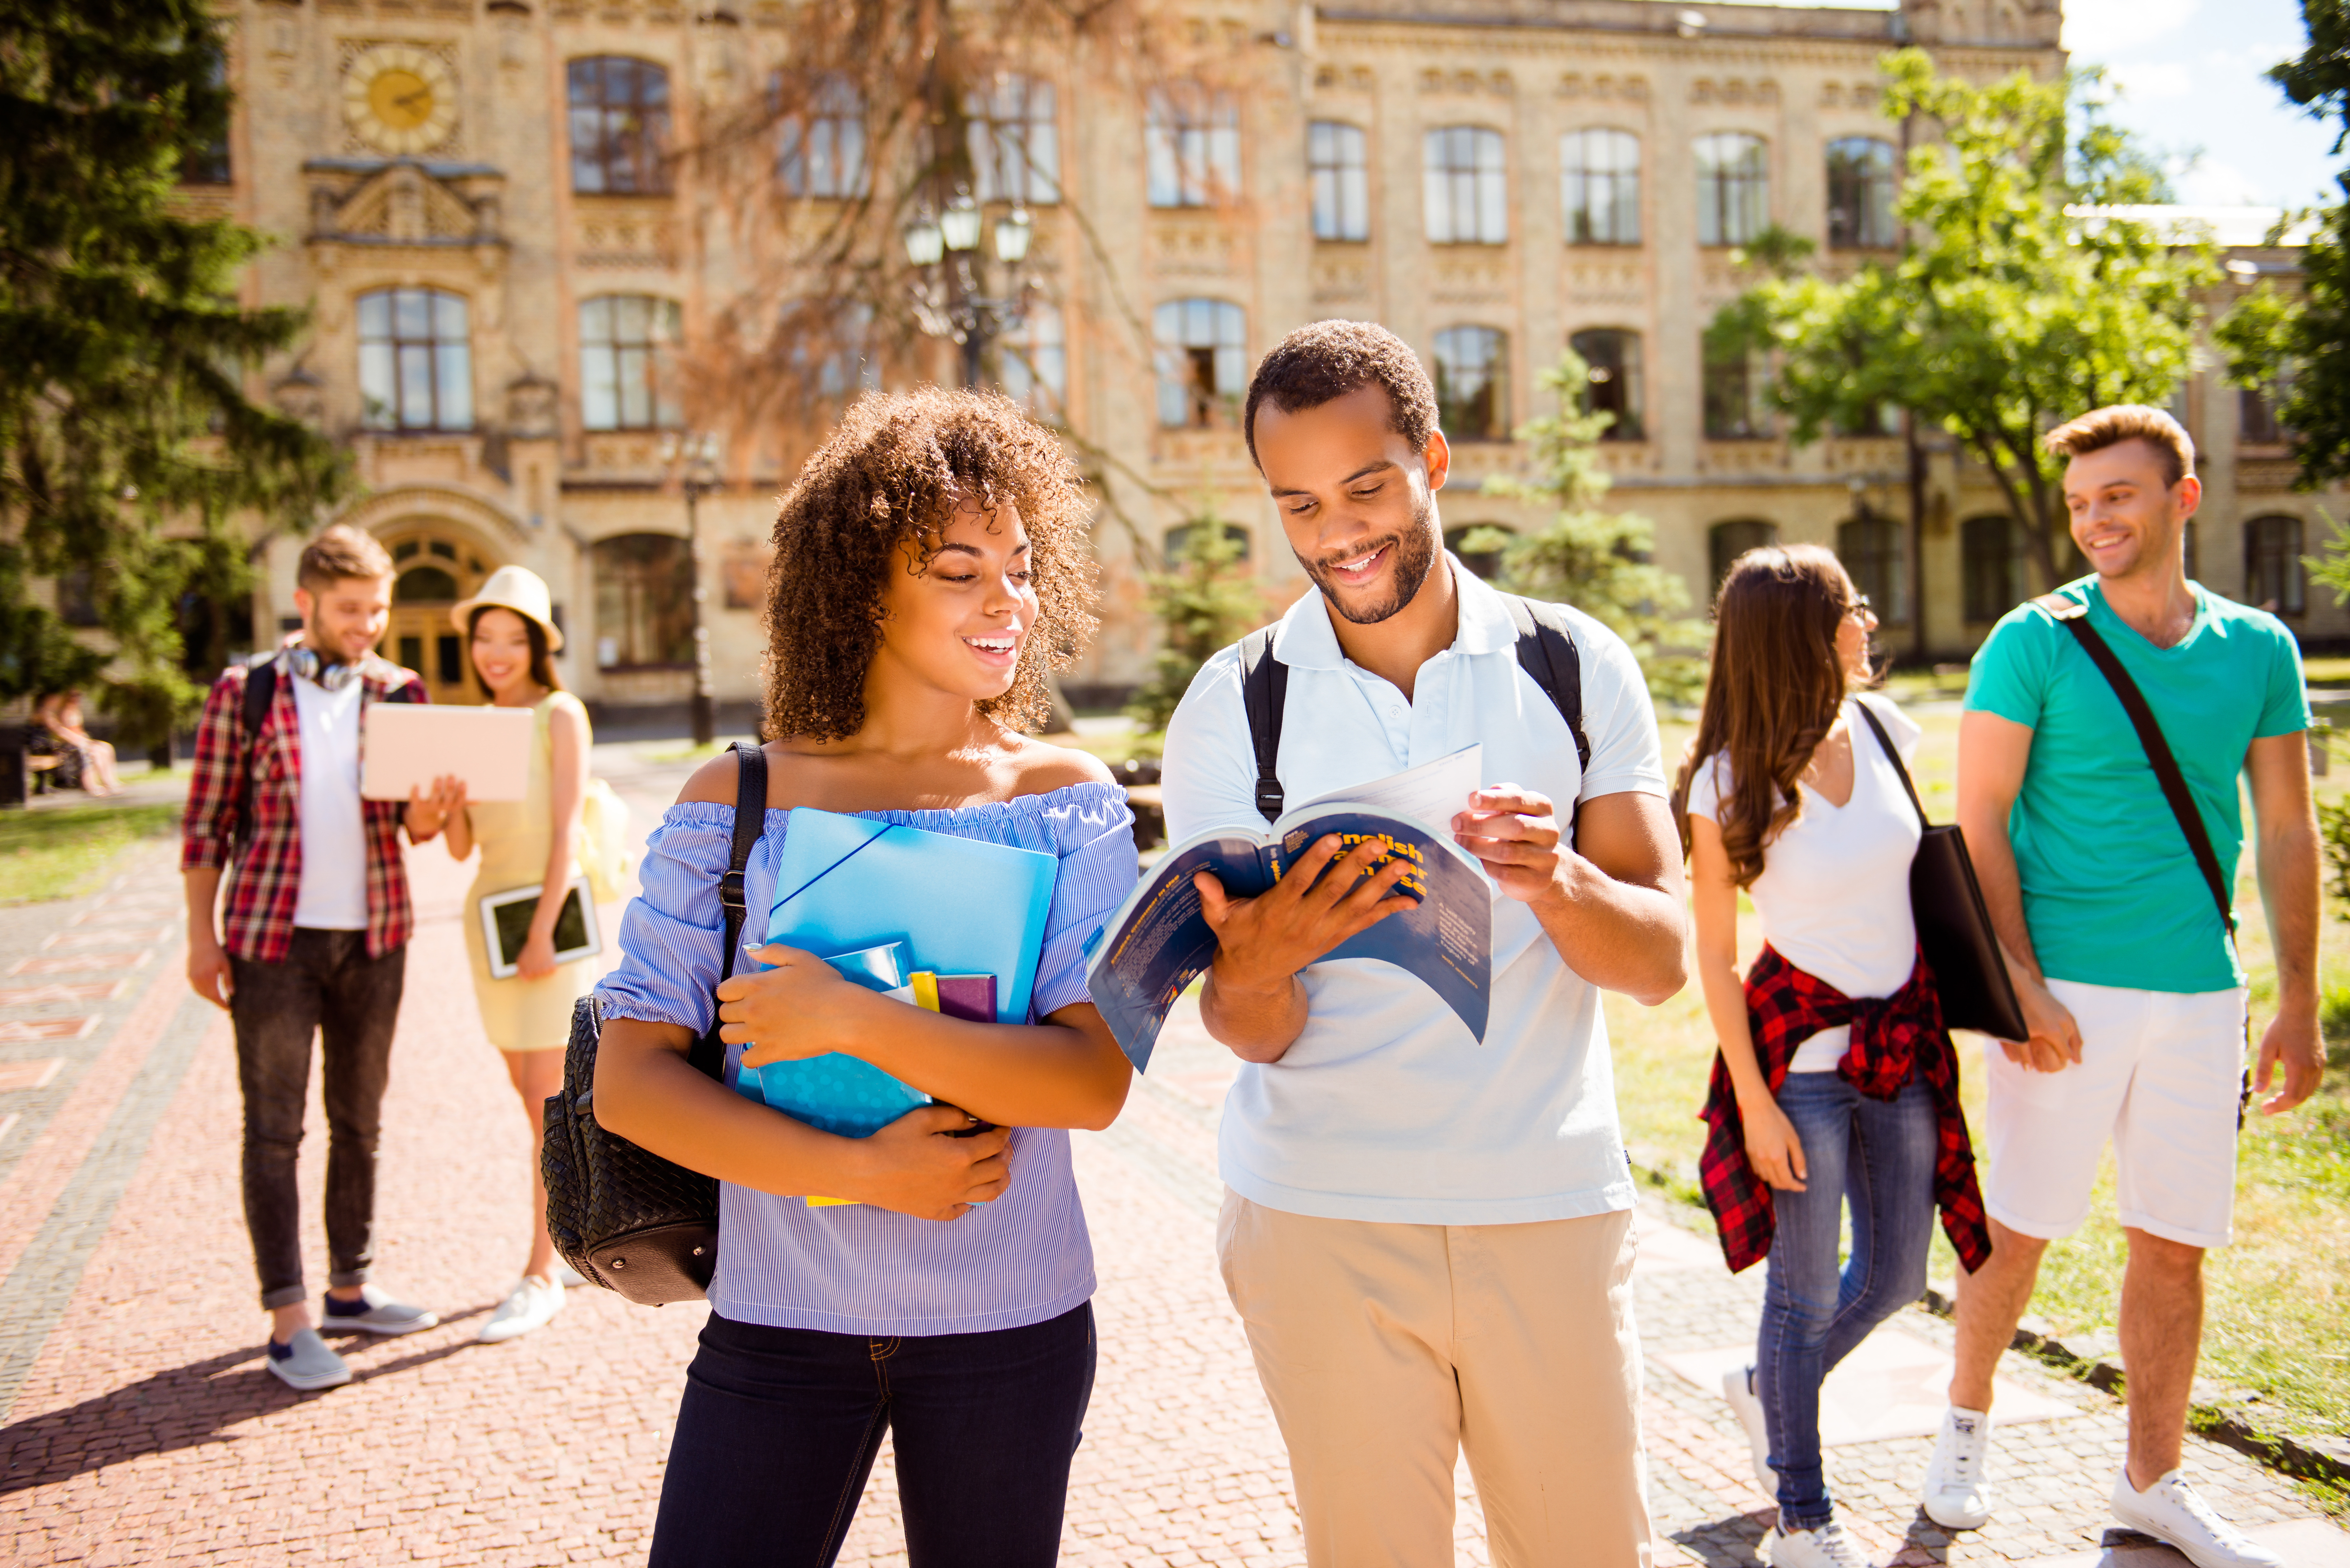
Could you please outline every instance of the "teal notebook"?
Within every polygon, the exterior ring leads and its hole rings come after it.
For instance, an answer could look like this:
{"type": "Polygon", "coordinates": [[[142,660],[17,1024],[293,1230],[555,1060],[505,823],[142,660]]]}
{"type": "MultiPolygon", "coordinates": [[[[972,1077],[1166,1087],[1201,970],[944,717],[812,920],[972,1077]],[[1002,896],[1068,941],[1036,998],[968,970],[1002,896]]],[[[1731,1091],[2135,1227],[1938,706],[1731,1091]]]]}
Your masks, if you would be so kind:
{"type": "MultiPolygon", "coordinates": [[[[791,811],[779,861],[767,940],[829,959],[853,981],[879,991],[897,990],[915,970],[948,976],[995,976],[998,1023],[1026,1023],[1059,860],[1052,855],[805,807],[791,811]]],[[[736,1091],[826,1130],[864,1137],[930,1097],[853,1055],[828,1054],[740,1070],[736,1091]]]]}

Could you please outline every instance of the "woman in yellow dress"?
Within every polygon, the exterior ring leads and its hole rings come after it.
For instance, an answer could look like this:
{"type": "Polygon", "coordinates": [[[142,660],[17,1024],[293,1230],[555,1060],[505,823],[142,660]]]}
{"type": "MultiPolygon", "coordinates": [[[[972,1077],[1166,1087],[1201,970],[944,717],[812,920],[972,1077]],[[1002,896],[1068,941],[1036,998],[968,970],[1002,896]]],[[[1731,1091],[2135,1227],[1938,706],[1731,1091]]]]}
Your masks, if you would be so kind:
{"type": "Polygon", "coordinates": [[[564,1052],[575,1002],[590,990],[598,971],[593,957],[556,962],[555,929],[567,893],[582,874],[578,856],[583,808],[588,791],[591,726],[581,701],[561,689],[551,656],[563,646],[545,582],[529,570],[510,565],[494,572],[477,595],[452,608],[452,622],[469,637],[471,663],[492,705],[532,710],[536,724],[526,797],[519,802],[467,802],[452,814],[445,835],[451,854],[462,862],[479,846],[483,858],[462,919],[484,1033],[500,1052],[533,1130],[531,1247],[524,1273],[479,1334],[486,1343],[513,1338],[544,1324],[562,1307],[568,1274],[556,1261],[546,1224],[546,1196],[536,1152],[544,1101],[562,1088],[564,1052]],[[494,978],[479,908],[486,897],[536,885],[543,888],[514,974],[494,978]]]}

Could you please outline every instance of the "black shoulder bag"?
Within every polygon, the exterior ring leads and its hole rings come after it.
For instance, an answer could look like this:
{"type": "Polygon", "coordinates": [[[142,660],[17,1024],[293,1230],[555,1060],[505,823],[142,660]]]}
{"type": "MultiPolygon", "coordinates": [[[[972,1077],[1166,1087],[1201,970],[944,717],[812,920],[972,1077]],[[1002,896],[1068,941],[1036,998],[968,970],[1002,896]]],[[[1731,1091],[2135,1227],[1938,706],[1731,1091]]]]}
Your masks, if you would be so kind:
{"type": "MultiPolygon", "coordinates": [[[[1553,702],[1572,732],[1581,766],[1587,769],[1591,753],[1583,724],[1579,652],[1560,606],[1504,595],[1517,634],[1514,649],[1518,663],[1553,702]]],[[[1279,629],[1278,623],[1248,635],[1239,645],[1244,703],[1257,769],[1255,805],[1269,824],[1281,816],[1286,794],[1276,770],[1289,668],[1273,656],[1273,645],[1279,629]]]]}
{"type": "MultiPolygon", "coordinates": [[[[563,1091],[545,1102],[541,1161],[547,1199],[547,1225],[557,1251],[582,1276],[640,1305],[704,1298],[713,1271],[718,1247],[719,1185],[716,1179],[664,1159],[601,1127],[593,1112],[594,1081],[602,1020],[593,992],[577,1002],[566,1056],[563,1091]]],[[[744,869],[764,826],[766,797],[766,760],[755,742],[735,742],[738,781],[730,865],[718,884],[723,911],[721,982],[732,974],[745,914],[744,869]]],[[[722,1078],[724,1048],[714,1007],[711,1025],[689,1051],[691,1065],[713,1079],[722,1078]]]]}
{"type": "Polygon", "coordinates": [[[1854,702],[1897,772],[1920,824],[1921,838],[1910,868],[1910,895],[1918,939],[1934,983],[1946,1027],[1971,1029],[2010,1041],[2025,1040],[2029,1031],[1985,905],[1960,825],[1931,825],[1908,772],[1879,720],[1864,699],[1854,702]]]}

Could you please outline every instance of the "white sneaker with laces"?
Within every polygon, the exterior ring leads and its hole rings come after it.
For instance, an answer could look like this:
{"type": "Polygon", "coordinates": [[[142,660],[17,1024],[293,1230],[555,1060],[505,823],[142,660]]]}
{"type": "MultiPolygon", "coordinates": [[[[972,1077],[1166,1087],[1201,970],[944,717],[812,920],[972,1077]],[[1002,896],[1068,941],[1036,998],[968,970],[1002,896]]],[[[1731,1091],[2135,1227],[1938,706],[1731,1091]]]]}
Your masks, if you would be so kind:
{"type": "Polygon", "coordinates": [[[481,1328],[478,1338],[482,1343],[499,1343],[520,1336],[546,1324],[564,1306],[565,1292],[561,1285],[533,1276],[525,1276],[513,1289],[481,1328]]]}
{"type": "Polygon", "coordinates": [[[1740,1418],[1750,1441],[1753,1474],[1766,1496],[1776,1498],[1777,1480],[1774,1469],[1769,1465],[1769,1444],[1765,1414],[1755,1386],[1756,1369],[1751,1365],[1726,1369],[1721,1379],[1724,1397],[1740,1418]]]}
{"type": "Polygon", "coordinates": [[[1949,1530],[1971,1530],[1981,1528],[1991,1517],[1992,1494],[1989,1480],[1991,1417],[1988,1412],[1948,1408],[1921,1489],[1921,1506],[1931,1521],[1949,1530]]]}
{"type": "Polygon", "coordinates": [[[2123,1524],[2171,1544],[2199,1568],[2283,1568],[2283,1558],[2252,1540],[2224,1520],[2188,1484],[2182,1469],[2172,1469],[2142,1492],[2131,1486],[2126,1467],[2116,1478],[2112,1497],[2112,1511],[2123,1524]]]}
{"type": "Polygon", "coordinates": [[[1832,1520],[1814,1530],[1774,1530],[1764,1543],[1770,1568],[1870,1568],[1866,1552],[1837,1521],[1832,1520]]]}

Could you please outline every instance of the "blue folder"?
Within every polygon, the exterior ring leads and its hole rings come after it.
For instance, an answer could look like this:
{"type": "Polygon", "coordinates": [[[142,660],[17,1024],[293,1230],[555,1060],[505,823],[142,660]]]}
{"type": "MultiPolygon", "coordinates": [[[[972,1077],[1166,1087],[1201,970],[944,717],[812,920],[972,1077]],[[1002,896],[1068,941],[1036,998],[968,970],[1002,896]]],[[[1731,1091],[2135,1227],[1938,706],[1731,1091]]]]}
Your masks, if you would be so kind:
{"type": "MultiPolygon", "coordinates": [[[[1052,855],[804,807],[791,810],[780,858],[766,940],[831,959],[903,943],[902,969],[949,974],[992,974],[997,978],[998,1022],[1026,1023],[1059,860],[1052,855]]],[[[828,1131],[863,1137],[930,1098],[855,1056],[828,1054],[741,1070],[737,1091],[828,1131]]],[[[861,984],[883,977],[851,974],[861,984]]]]}

